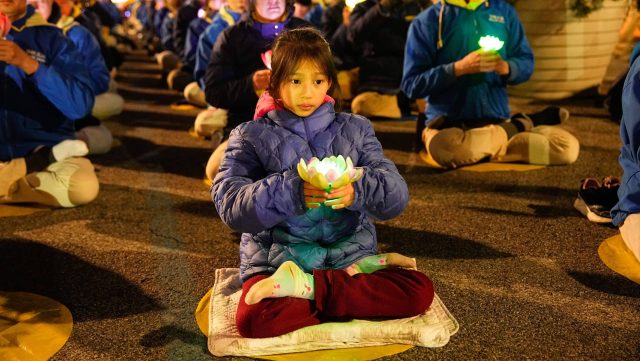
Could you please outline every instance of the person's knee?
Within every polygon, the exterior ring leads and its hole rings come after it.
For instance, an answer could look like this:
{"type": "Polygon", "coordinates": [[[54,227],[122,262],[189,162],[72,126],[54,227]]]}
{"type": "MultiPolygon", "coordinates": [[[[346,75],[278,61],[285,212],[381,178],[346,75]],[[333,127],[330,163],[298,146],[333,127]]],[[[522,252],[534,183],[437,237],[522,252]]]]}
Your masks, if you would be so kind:
{"type": "Polygon", "coordinates": [[[218,173],[221,162],[228,144],[226,140],[216,148],[210,157],[207,163],[205,171],[207,178],[212,181],[218,173]]]}
{"type": "Polygon", "coordinates": [[[89,154],[105,154],[111,150],[113,139],[112,133],[103,124],[96,126],[87,126],[76,132],[76,138],[84,141],[87,145],[89,149],[89,154]]]}
{"type": "Polygon", "coordinates": [[[95,97],[95,102],[91,114],[98,119],[103,120],[121,113],[123,109],[124,105],[124,99],[119,95],[114,93],[106,92],[95,97]]]}
{"type": "Polygon", "coordinates": [[[199,86],[197,82],[190,82],[184,89],[183,93],[185,98],[189,103],[200,106],[206,107],[206,102],[204,93],[199,86]]]}
{"type": "Polygon", "coordinates": [[[433,283],[424,273],[417,271],[411,271],[413,280],[412,290],[413,295],[410,296],[413,301],[409,307],[409,313],[416,315],[421,314],[428,310],[432,303],[435,295],[433,283]]]}
{"type": "Polygon", "coordinates": [[[547,139],[549,143],[549,163],[553,165],[564,165],[574,163],[578,158],[580,150],[580,145],[578,139],[573,135],[561,127],[555,126],[540,126],[532,129],[532,132],[544,135],[547,139]]]}
{"type": "Polygon", "coordinates": [[[77,206],[87,204],[96,199],[99,192],[99,183],[93,166],[89,160],[85,158],[74,158],[73,161],[79,166],[77,171],[69,178],[69,199],[73,206],[77,206]]]}
{"type": "Polygon", "coordinates": [[[430,135],[430,139],[425,139],[427,151],[438,164],[446,168],[454,168],[475,163],[482,159],[487,154],[479,154],[472,146],[472,142],[464,142],[465,132],[459,128],[449,128],[438,131],[430,130],[434,133],[430,135]]]}
{"type": "Polygon", "coordinates": [[[352,112],[363,116],[370,117],[399,118],[403,115],[402,114],[398,105],[396,95],[382,94],[375,92],[364,92],[355,96],[352,101],[351,106],[352,112]]]}
{"type": "Polygon", "coordinates": [[[227,116],[227,112],[225,109],[215,108],[211,108],[204,110],[197,115],[194,125],[194,129],[198,135],[203,136],[208,136],[215,131],[223,128],[227,125],[228,121],[227,116]]]}

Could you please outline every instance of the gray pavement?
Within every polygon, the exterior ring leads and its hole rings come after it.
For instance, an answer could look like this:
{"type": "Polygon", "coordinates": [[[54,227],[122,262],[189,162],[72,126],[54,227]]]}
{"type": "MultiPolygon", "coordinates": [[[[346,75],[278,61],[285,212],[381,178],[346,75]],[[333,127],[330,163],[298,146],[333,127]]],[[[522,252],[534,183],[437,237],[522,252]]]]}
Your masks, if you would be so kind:
{"type": "MultiPolygon", "coordinates": [[[[460,330],[442,349],[414,348],[385,360],[496,360],[549,359],[640,360],[640,286],[612,272],[597,258],[599,242],[617,233],[613,228],[591,223],[571,207],[581,178],[621,174],[617,159],[620,144],[617,127],[590,96],[559,102],[573,113],[565,125],[581,141],[581,155],[574,165],[523,172],[476,173],[463,170],[440,171],[427,168],[413,150],[415,122],[375,121],[374,125],[387,155],[394,161],[408,182],[412,201],[404,213],[395,219],[378,223],[380,250],[398,252],[418,258],[418,267],[432,277],[438,294],[460,324],[460,330]]],[[[98,199],[85,207],[41,212],[28,216],[0,218],[0,290],[20,290],[48,296],[65,304],[74,314],[74,330],[68,342],[55,356],[54,360],[215,360],[206,349],[206,338],[198,331],[193,315],[197,303],[212,284],[215,268],[238,266],[238,237],[219,220],[203,179],[203,170],[210,153],[209,142],[188,136],[196,111],[171,110],[169,105],[181,96],[163,89],[156,65],[140,53],[129,58],[119,73],[120,93],[128,100],[124,113],[106,123],[116,137],[113,151],[107,155],[91,157],[102,185],[98,199]]],[[[548,104],[515,105],[515,110],[534,110],[548,104]]]]}

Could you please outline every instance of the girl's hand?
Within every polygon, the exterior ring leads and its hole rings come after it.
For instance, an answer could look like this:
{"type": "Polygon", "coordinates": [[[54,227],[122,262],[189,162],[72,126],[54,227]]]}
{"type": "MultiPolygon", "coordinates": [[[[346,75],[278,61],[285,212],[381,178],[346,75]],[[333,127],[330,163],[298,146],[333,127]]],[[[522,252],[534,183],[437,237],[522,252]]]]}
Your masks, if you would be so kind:
{"type": "Polygon", "coordinates": [[[307,182],[304,182],[304,186],[303,190],[304,196],[304,200],[306,205],[308,209],[319,208],[327,199],[328,194],[323,188],[318,188],[307,182]]]}
{"type": "Polygon", "coordinates": [[[325,206],[329,206],[333,209],[341,209],[349,206],[354,203],[355,191],[353,185],[350,183],[346,185],[339,188],[332,189],[330,193],[329,191],[327,198],[329,199],[324,203],[325,206]]]}

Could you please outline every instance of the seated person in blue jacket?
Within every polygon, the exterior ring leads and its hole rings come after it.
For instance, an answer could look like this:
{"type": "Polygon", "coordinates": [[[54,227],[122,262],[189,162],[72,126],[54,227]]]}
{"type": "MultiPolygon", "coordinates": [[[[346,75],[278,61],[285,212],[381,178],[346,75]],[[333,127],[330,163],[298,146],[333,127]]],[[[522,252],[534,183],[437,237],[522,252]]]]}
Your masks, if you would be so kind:
{"type": "Polygon", "coordinates": [[[311,28],[286,30],[276,40],[273,51],[272,73],[267,91],[261,97],[254,120],[241,124],[232,131],[220,169],[211,191],[216,208],[222,219],[232,229],[242,232],[240,247],[240,272],[243,288],[236,315],[236,323],[240,334],[245,337],[274,337],[333,318],[410,317],[426,312],[434,297],[433,285],[428,277],[415,269],[415,260],[396,253],[377,254],[376,232],[372,219],[389,219],[399,215],[408,203],[408,187],[393,162],[386,158],[369,120],[359,115],[335,112],[333,97],[337,84],[337,73],[328,44],[317,31],[311,28]],[[348,157],[349,181],[312,185],[312,161],[304,172],[296,169],[300,161],[332,156],[348,157]],[[350,159],[359,168],[351,168],[350,159]]]}
{"type": "Polygon", "coordinates": [[[358,44],[360,53],[356,60],[359,68],[359,75],[357,92],[351,103],[351,110],[355,113],[369,117],[398,118],[405,116],[410,116],[410,101],[400,89],[403,67],[404,48],[410,23],[413,18],[430,5],[429,0],[367,0],[356,5],[350,15],[348,30],[348,38],[351,44],[358,44]]]}
{"type": "MultiPolygon", "coordinates": [[[[190,103],[203,107],[207,106],[203,89],[203,78],[213,46],[220,32],[225,28],[236,23],[247,7],[246,0],[232,0],[227,2],[213,13],[211,12],[210,17],[206,17],[199,22],[200,26],[197,30],[189,30],[186,52],[190,66],[193,81],[186,86],[184,90],[185,99],[190,103]],[[193,37],[197,32],[197,37],[193,37]]],[[[214,1],[210,1],[210,8],[214,1]]],[[[192,23],[192,26],[196,23],[195,19],[192,23]]]]}
{"type": "MultiPolygon", "coordinates": [[[[121,112],[123,105],[123,99],[119,95],[108,92],[110,79],[110,75],[105,63],[97,40],[88,30],[75,21],[72,17],[63,15],[60,6],[53,0],[27,0],[44,19],[60,28],[67,37],[71,40],[82,55],[85,63],[90,71],[91,82],[95,100],[93,109],[100,108],[99,112],[103,112],[108,108],[115,113],[121,112]]],[[[89,149],[89,154],[103,154],[108,152],[112,145],[112,135],[108,128],[101,124],[99,119],[90,114],[74,122],[76,137],[86,142],[89,149]]]]}
{"type": "Polygon", "coordinates": [[[167,75],[171,71],[179,66],[180,62],[180,58],[175,47],[174,36],[174,29],[176,25],[176,18],[178,9],[182,4],[182,0],[168,0],[164,3],[169,10],[162,20],[162,23],[160,27],[160,45],[163,50],[155,55],[156,60],[160,66],[163,73],[167,75]]]}
{"type": "MultiPolygon", "coordinates": [[[[221,7],[218,13],[213,19],[211,24],[207,27],[201,35],[198,41],[196,56],[196,63],[194,73],[195,82],[185,89],[185,98],[192,103],[199,104],[203,106],[207,106],[204,92],[205,86],[204,77],[215,42],[222,31],[228,27],[235,25],[248,8],[248,0],[227,0],[225,5],[221,7]]],[[[223,139],[223,130],[227,123],[227,111],[224,109],[208,106],[208,108],[199,113],[194,124],[194,130],[197,135],[204,137],[211,137],[212,149],[216,149],[223,139]]]]}
{"type": "MultiPolygon", "coordinates": [[[[264,63],[261,55],[271,48],[272,43],[276,36],[284,30],[301,27],[309,25],[306,21],[293,17],[293,0],[249,0],[249,12],[235,25],[224,30],[219,36],[213,49],[205,75],[205,93],[207,103],[214,107],[227,110],[227,123],[224,129],[227,136],[231,129],[243,122],[251,120],[259,96],[267,87],[271,72],[264,63]]],[[[206,166],[205,172],[207,177],[212,180],[217,172],[227,142],[223,142],[213,152],[206,166]]]]}
{"type": "Polygon", "coordinates": [[[622,99],[622,117],[620,131],[622,146],[619,161],[623,174],[618,192],[619,201],[611,211],[613,224],[619,228],[622,238],[637,260],[640,262],[640,57],[637,57],[631,66],[624,85],[622,99]]]}
{"type": "Polygon", "coordinates": [[[57,207],[72,207],[90,202],[97,197],[99,185],[93,166],[89,160],[79,157],[87,153],[86,143],[74,139],[74,129],[72,119],[79,119],[90,112],[94,99],[88,70],[75,46],[62,34],[61,30],[49,24],[24,0],[7,0],[0,2],[0,11],[12,21],[12,29],[5,37],[0,40],[0,125],[0,203],[39,203],[57,207]]]}
{"type": "Polygon", "coordinates": [[[195,55],[198,39],[200,35],[211,22],[213,17],[217,11],[217,9],[212,8],[210,2],[204,2],[204,7],[201,7],[201,1],[186,1],[179,9],[176,16],[176,24],[174,30],[174,48],[178,49],[180,58],[180,66],[169,73],[167,79],[167,83],[170,89],[183,92],[186,86],[193,81],[193,73],[195,65],[195,55]]]}
{"type": "Polygon", "coordinates": [[[426,150],[437,163],[446,168],[454,168],[475,163],[487,158],[493,161],[562,165],[574,162],[579,155],[579,141],[571,134],[557,125],[569,114],[564,108],[549,108],[537,114],[510,116],[506,87],[527,81],[533,72],[533,55],[514,7],[502,0],[484,1],[446,0],[438,3],[419,15],[410,26],[405,51],[402,88],[411,99],[426,97],[428,105],[426,113],[427,125],[422,134],[426,150]],[[480,50],[479,41],[483,35],[492,35],[505,43],[499,50],[480,50]]]}

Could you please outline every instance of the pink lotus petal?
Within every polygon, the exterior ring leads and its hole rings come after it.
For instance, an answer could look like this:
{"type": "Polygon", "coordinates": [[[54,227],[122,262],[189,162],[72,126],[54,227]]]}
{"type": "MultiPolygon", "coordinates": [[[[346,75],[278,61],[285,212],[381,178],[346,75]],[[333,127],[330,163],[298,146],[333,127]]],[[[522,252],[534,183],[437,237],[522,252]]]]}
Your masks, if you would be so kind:
{"type": "Polygon", "coordinates": [[[270,70],[271,70],[271,66],[272,50],[269,50],[261,54],[261,58],[265,66],[270,70]]]}
{"type": "Polygon", "coordinates": [[[4,13],[0,12],[0,37],[4,38],[9,32],[11,29],[11,22],[10,20],[4,13]]]}
{"type": "Polygon", "coordinates": [[[332,169],[329,169],[325,175],[326,178],[329,183],[331,183],[335,181],[338,177],[339,176],[337,171],[335,169],[331,168],[332,169]]]}

